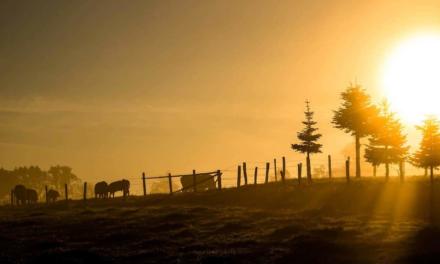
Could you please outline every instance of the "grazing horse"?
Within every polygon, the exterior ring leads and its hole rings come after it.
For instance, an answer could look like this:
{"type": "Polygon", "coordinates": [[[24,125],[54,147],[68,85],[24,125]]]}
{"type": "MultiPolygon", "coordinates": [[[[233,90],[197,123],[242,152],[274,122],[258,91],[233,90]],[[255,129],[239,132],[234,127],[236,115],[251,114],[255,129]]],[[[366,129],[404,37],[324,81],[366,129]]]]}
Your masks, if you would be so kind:
{"type": "Polygon", "coordinates": [[[23,204],[22,205],[26,204],[27,200],[27,190],[25,186],[23,185],[16,185],[14,189],[13,190],[14,201],[15,201],[17,205],[23,204]]]}
{"type": "Polygon", "coordinates": [[[114,197],[115,192],[120,191],[122,191],[124,197],[128,195],[129,195],[130,182],[127,180],[124,179],[122,180],[110,183],[108,186],[108,191],[111,197],[115,198],[114,197]]]}
{"type": "Polygon", "coordinates": [[[53,191],[52,189],[47,192],[47,201],[50,202],[56,202],[57,199],[60,195],[58,191],[54,190],[53,191]]]}
{"type": "Polygon", "coordinates": [[[32,189],[26,189],[26,193],[27,199],[28,204],[33,204],[37,203],[38,199],[38,195],[36,191],[32,189]]]}
{"type": "Polygon", "coordinates": [[[107,182],[103,181],[95,184],[95,189],[94,187],[95,194],[95,198],[107,198],[108,196],[108,186],[107,182]]]}
{"type": "MultiPolygon", "coordinates": [[[[196,186],[197,190],[207,190],[216,189],[216,185],[213,176],[209,174],[197,174],[195,175],[196,179],[196,186]]],[[[182,188],[183,192],[193,191],[194,181],[194,175],[183,175],[185,176],[181,176],[180,180],[182,185],[182,188]]]]}

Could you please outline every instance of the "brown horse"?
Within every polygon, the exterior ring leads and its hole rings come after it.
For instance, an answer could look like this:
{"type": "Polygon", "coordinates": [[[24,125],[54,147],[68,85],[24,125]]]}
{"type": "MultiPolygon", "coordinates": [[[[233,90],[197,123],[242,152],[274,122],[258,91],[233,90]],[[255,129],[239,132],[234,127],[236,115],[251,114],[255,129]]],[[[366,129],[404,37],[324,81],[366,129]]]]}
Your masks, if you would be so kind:
{"type": "Polygon", "coordinates": [[[52,189],[47,192],[47,201],[50,202],[56,202],[57,199],[60,195],[58,191],[54,190],[53,191],[52,189]]]}
{"type": "Polygon", "coordinates": [[[27,190],[25,186],[23,185],[16,185],[13,190],[13,196],[14,200],[17,205],[22,205],[26,204],[27,200],[27,190]]]}
{"type": "Polygon", "coordinates": [[[37,203],[38,199],[38,195],[36,191],[37,190],[31,189],[26,189],[26,196],[28,204],[33,204],[37,203]]]}
{"type": "Polygon", "coordinates": [[[108,186],[108,191],[111,197],[115,198],[114,197],[115,192],[120,191],[124,192],[123,193],[124,198],[125,197],[128,195],[129,195],[130,182],[127,180],[124,179],[122,180],[110,183],[108,186]]]}
{"type": "Polygon", "coordinates": [[[108,196],[108,186],[107,182],[103,181],[95,184],[95,189],[94,187],[95,194],[95,198],[107,198],[108,196]]]}

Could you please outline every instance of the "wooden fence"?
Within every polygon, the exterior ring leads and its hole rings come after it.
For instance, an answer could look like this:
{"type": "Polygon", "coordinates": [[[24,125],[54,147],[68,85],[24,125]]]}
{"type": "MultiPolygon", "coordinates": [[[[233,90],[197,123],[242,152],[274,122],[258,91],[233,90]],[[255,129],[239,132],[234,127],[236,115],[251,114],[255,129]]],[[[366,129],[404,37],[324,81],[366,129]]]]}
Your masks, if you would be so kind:
{"type": "MultiPolygon", "coordinates": [[[[220,191],[224,188],[223,183],[224,179],[222,170],[211,171],[207,172],[198,173],[194,170],[189,174],[171,174],[160,176],[147,176],[145,172],[141,175],[143,196],[147,196],[148,192],[147,183],[157,180],[167,180],[168,184],[168,193],[171,195],[181,192],[197,192],[209,189],[215,189],[220,191]],[[173,180],[177,178],[181,179],[182,187],[174,190],[173,180]],[[191,183],[188,185],[188,179],[190,179],[191,183]],[[182,184],[184,180],[187,184],[182,184]]],[[[236,188],[249,185],[268,184],[270,180],[269,175],[271,168],[270,162],[265,162],[265,170],[259,170],[258,166],[253,167],[253,179],[248,178],[248,162],[243,162],[237,166],[236,175],[236,188]],[[264,172],[264,176],[263,181],[259,183],[259,172],[264,172]]],[[[286,158],[282,156],[280,169],[277,171],[277,159],[273,159],[273,163],[274,181],[282,184],[286,184],[286,158]]],[[[297,184],[302,186],[303,182],[302,176],[303,168],[302,161],[290,167],[296,168],[297,174],[297,184]]],[[[327,173],[328,179],[332,179],[334,174],[332,170],[332,158],[329,154],[326,161],[327,173]]],[[[348,184],[350,181],[350,158],[345,159],[345,179],[348,184]]],[[[307,183],[312,183],[310,163],[306,161],[307,183]]],[[[87,182],[84,182],[82,199],[87,202],[87,182]]],[[[66,202],[69,201],[68,185],[64,184],[64,198],[66,202]]],[[[48,194],[48,188],[46,185],[45,192],[46,203],[49,203],[48,194]]],[[[11,189],[11,204],[14,204],[14,193],[11,189]]],[[[403,182],[403,171],[400,176],[403,182]]],[[[402,171],[403,164],[399,164],[402,171]]],[[[133,178],[130,180],[135,180],[140,178],[133,178]]]]}

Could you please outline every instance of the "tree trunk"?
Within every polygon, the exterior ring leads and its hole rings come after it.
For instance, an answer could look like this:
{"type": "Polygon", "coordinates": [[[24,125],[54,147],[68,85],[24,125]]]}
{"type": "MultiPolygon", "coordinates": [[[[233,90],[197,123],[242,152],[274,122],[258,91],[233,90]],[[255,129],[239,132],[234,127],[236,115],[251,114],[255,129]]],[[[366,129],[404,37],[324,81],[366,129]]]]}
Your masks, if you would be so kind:
{"type": "Polygon", "coordinates": [[[386,180],[390,179],[389,178],[389,163],[387,163],[389,162],[385,163],[386,172],[385,177],[386,175],[386,180]]]}
{"type": "Polygon", "coordinates": [[[310,184],[312,180],[311,169],[311,165],[309,153],[307,153],[306,163],[307,167],[307,179],[310,184]]]}
{"type": "Polygon", "coordinates": [[[430,180],[432,184],[434,180],[434,168],[431,164],[430,169],[430,180]]]}
{"type": "Polygon", "coordinates": [[[377,173],[377,166],[375,165],[373,165],[373,176],[376,177],[377,173]]]}
{"type": "Polygon", "coordinates": [[[361,172],[360,155],[360,149],[361,147],[360,142],[360,138],[358,134],[356,134],[355,137],[356,156],[356,178],[362,177],[361,176],[361,172]]]}

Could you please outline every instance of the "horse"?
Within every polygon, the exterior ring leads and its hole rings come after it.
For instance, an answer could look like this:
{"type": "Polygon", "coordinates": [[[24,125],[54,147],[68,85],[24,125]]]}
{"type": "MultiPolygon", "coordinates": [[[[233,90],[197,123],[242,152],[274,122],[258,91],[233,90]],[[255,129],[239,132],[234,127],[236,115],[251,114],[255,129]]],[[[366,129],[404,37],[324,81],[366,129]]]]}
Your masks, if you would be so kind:
{"type": "Polygon", "coordinates": [[[23,185],[16,185],[13,190],[13,196],[15,201],[17,205],[20,205],[20,202],[22,205],[26,204],[27,200],[27,190],[25,186],[23,185]]]}
{"type": "MultiPolygon", "coordinates": [[[[216,189],[216,184],[212,175],[208,174],[197,174],[195,175],[196,179],[196,186],[197,190],[207,190],[216,189]]],[[[180,179],[182,187],[182,191],[185,192],[191,191],[193,190],[194,182],[194,175],[185,175],[180,177],[180,179]]]]}
{"type": "Polygon", "coordinates": [[[107,198],[108,196],[108,186],[107,182],[103,181],[95,184],[95,189],[94,187],[95,194],[95,198],[107,198]]]}
{"type": "Polygon", "coordinates": [[[47,201],[50,202],[56,202],[57,199],[60,195],[58,191],[54,190],[53,191],[52,189],[47,192],[47,201]]]}
{"type": "Polygon", "coordinates": [[[26,196],[28,204],[33,204],[37,203],[38,199],[38,195],[36,191],[37,190],[31,189],[26,189],[26,196]]]}
{"type": "Polygon", "coordinates": [[[124,197],[128,195],[129,195],[130,182],[127,180],[123,179],[123,180],[113,182],[108,185],[108,191],[111,197],[115,198],[114,197],[115,192],[120,191],[122,191],[124,197]]]}

